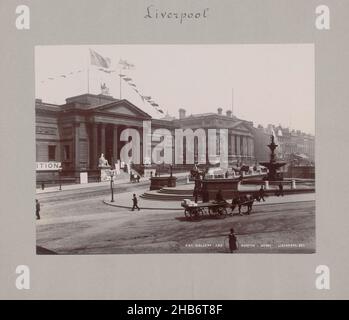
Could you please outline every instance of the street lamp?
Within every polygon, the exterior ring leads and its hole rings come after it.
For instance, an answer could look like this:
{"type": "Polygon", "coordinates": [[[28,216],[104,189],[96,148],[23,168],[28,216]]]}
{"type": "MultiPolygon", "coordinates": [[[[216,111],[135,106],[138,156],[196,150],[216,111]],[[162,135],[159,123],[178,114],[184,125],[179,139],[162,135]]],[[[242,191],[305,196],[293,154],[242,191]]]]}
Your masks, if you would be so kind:
{"type": "Polygon", "coordinates": [[[59,178],[59,189],[61,192],[62,188],[61,177],[62,167],[60,166],[58,170],[59,178]]]}
{"type": "Polygon", "coordinates": [[[160,177],[161,161],[159,159],[158,164],[158,177],[160,177]]]}
{"type": "Polygon", "coordinates": [[[112,170],[110,170],[110,180],[111,196],[111,202],[114,202],[114,196],[113,187],[113,183],[114,171],[112,170]]]}

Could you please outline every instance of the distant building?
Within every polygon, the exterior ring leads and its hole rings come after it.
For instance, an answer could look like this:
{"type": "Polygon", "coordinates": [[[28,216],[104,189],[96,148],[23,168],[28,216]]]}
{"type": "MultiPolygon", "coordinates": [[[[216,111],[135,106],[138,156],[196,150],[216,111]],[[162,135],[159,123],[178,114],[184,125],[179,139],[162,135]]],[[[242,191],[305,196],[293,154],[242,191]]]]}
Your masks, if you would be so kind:
{"type": "MultiPolygon", "coordinates": [[[[104,95],[85,94],[68,98],[65,104],[61,105],[49,104],[37,99],[35,104],[36,110],[36,158],[37,162],[57,161],[62,163],[62,176],[78,178],[80,171],[87,171],[89,176],[98,175],[98,158],[102,152],[110,164],[114,164],[120,157],[120,150],[126,142],[120,141],[120,134],[124,128],[138,129],[142,140],[143,121],[151,121],[152,130],[163,128],[170,130],[173,136],[176,129],[181,128],[185,129],[189,128],[194,129],[201,128],[206,131],[206,140],[208,129],[228,129],[228,143],[229,165],[243,164],[252,165],[256,162],[255,151],[255,142],[253,126],[252,122],[239,119],[233,116],[229,109],[224,115],[222,108],[218,108],[217,113],[210,113],[191,115],[187,115],[183,108],[179,110],[179,118],[174,118],[167,115],[162,119],[154,119],[140,108],[125,99],[120,100],[104,95]]],[[[194,149],[194,156],[197,161],[198,142],[195,138],[193,146],[187,146],[194,149]]],[[[217,130],[217,154],[219,154],[219,130],[217,130]]],[[[43,179],[44,173],[37,172],[37,180],[43,179]]],[[[141,162],[143,162],[143,154],[141,153],[141,162]]],[[[154,146],[159,142],[153,142],[154,146]]],[[[208,164],[208,152],[206,156],[208,164]]],[[[141,150],[143,150],[141,140],[141,150]]]]}
{"type": "MultiPolygon", "coordinates": [[[[159,129],[168,129],[174,138],[175,129],[204,129],[206,133],[206,163],[209,164],[207,148],[208,144],[207,138],[209,129],[228,129],[228,142],[229,166],[243,165],[253,165],[260,161],[268,161],[270,152],[267,146],[270,142],[271,132],[275,131],[278,157],[285,160],[291,159],[292,154],[302,155],[314,162],[314,137],[301,132],[270,125],[267,129],[260,126],[254,128],[252,122],[236,118],[229,109],[224,115],[223,108],[218,108],[216,113],[191,114],[187,116],[185,108],[179,109],[179,117],[177,118],[167,115],[161,119],[154,119],[140,108],[125,99],[121,100],[105,95],[84,94],[78,96],[67,98],[65,104],[61,105],[50,104],[37,99],[35,104],[36,116],[36,162],[43,162],[57,161],[62,163],[62,176],[78,179],[81,170],[88,172],[90,177],[99,176],[98,159],[102,152],[110,164],[114,164],[120,157],[120,150],[126,142],[120,141],[120,135],[124,128],[132,128],[139,131],[141,139],[141,149],[140,162],[143,163],[143,144],[142,139],[143,121],[151,121],[152,131],[159,129]]],[[[187,146],[194,150],[194,161],[198,161],[198,140],[194,139],[193,146],[187,146]]],[[[217,130],[216,149],[219,155],[220,142],[219,130],[217,130]]],[[[183,165],[186,166],[186,139],[184,139],[184,156],[183,165]]],[[[37,172],[37,180],[45,179],[45,173],[37,172]]],[[[172,150],[174,159],[175,146],[173,142],[172,150]]],[[[151,146],[155,146],[158,142],[153,141],[151,146]]]]}
{"type": "Polygon", "coordinates": [[[298,130],[292,130],[281,126],[277,126],[269,124],[267,128],[263,128],[262,125],[255,129],[256,153],[256,158],[268,157],[268,149],[263,148],[263,143],[270,142],[270,135],[273,134],[275,135],[275,141],[278,146],[276,150],[277,156],[280,159],[287,161],[292,161],[295,157],[305,159],[310,163],[315,163],[315,138],[313,135],[307,134],[298,130]]]}

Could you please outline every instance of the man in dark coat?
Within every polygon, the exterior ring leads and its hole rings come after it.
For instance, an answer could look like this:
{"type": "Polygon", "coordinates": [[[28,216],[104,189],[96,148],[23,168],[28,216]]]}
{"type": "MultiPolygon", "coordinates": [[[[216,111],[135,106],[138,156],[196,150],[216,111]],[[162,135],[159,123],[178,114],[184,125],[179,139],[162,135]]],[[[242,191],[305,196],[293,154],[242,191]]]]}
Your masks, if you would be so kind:
{"type": "Polygon", "coordinates": [[[230,253],[234,253],[234,251],[238,249],[237,244],[237,239],[233,228],[230,229],[230,234],[228,235],[229,239],[229,245],[230,253]]]}
{"type": "Polygon", "coordinates": [[[133,212],[136,207],[139,211],[140,209],[138,206],[138,200],[135,193],[134,195],[133,193],[133,199],[132,197],[133,205],[132,210],[133,212]]]}
{"type": "Polygon", "coordinates": [[[40,218],[40,204],[37,198],[36,201],[36,217],[38,221],[40,218]]]}
{"type": "Polygon", "coordinates": [[[264,192],[264,188],[262,184],[259,191],[259,195],[258,193],[260,200],[263,200],[263,203],[265,201],[264,197],[265,193],[264,192]]]}

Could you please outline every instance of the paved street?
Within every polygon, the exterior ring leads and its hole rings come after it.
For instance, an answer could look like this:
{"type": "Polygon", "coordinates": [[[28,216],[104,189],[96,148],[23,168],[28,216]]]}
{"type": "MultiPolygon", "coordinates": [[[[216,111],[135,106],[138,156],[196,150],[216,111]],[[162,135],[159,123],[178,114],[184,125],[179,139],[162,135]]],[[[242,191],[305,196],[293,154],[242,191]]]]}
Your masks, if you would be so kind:
{"type": "MultiPolygon", "coordinates": [[[[301,198],[296,202],[275,203],[270,196],[270,201],[254,207],[253,212],[250,216],[230,216],[222,218],[204,217],[198,220],[191,221],[184,218],[183,212],[179,210],[144,210],[132,212],[130,209],[113,207],[105,204],[103,200],[110,197],[110,192],[107,186],[82,191],[73,190],[36,195],[42,204],[41,215],[42,219],[37,222],[37,246],[61,254],[98,254],[133,253],[228,253],[228,247],[227,236],[231,227],[235,227],[240,247],[238,253],[274,253],[278,252],[289,253],[310,253],[315,251],[315,201],[301,198]]],[[[134,190],[138,195],[146,189],[145,184],[126,184],[115,187],[115,196],[125,196],[134,190]]]]}

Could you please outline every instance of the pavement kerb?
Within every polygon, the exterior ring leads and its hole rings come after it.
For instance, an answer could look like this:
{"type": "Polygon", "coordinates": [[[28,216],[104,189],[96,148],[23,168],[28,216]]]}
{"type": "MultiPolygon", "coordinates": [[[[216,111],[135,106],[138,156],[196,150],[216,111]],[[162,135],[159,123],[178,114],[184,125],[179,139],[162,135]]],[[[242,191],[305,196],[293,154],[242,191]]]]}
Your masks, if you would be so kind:
{"type": "MultiPolygon", "coordinates": [[[[183,210],[183,208],[171,208],[167,207],[165,208],[157,207],[151,208],[153,207],[141,207],[141,210],[173,210],[183,210]]],[[[119,205],[112,203],[109,202],[111,201],[103,200],[102,201],[103,203],[107,205],[115,207],[128,209],[132,209],[132,207],[131,206],[127,206],[119,205]]]]}
{"type": "MultiPolygon", "coordinates": [[[[265,205],[278,205],[286,203],[306,202],[313,201],[315,200],[304,200],[296,201],[292,200],[294,201],[282,201],[274,203],[256,202],[254,205],[260,206],[265,205]]],[[[141,210],[166,210],[170,211],[177,210],[183,210],[183,207],[179,208],[159,207],[143,207],[142,205],[141,210]]],[[[130,206],[125,206],[113,203],[110,203],[112,202],[106,200],[102,200],[103,203],[110,206],[127,209],[132,209],[132,207],[130,206]]]]}

